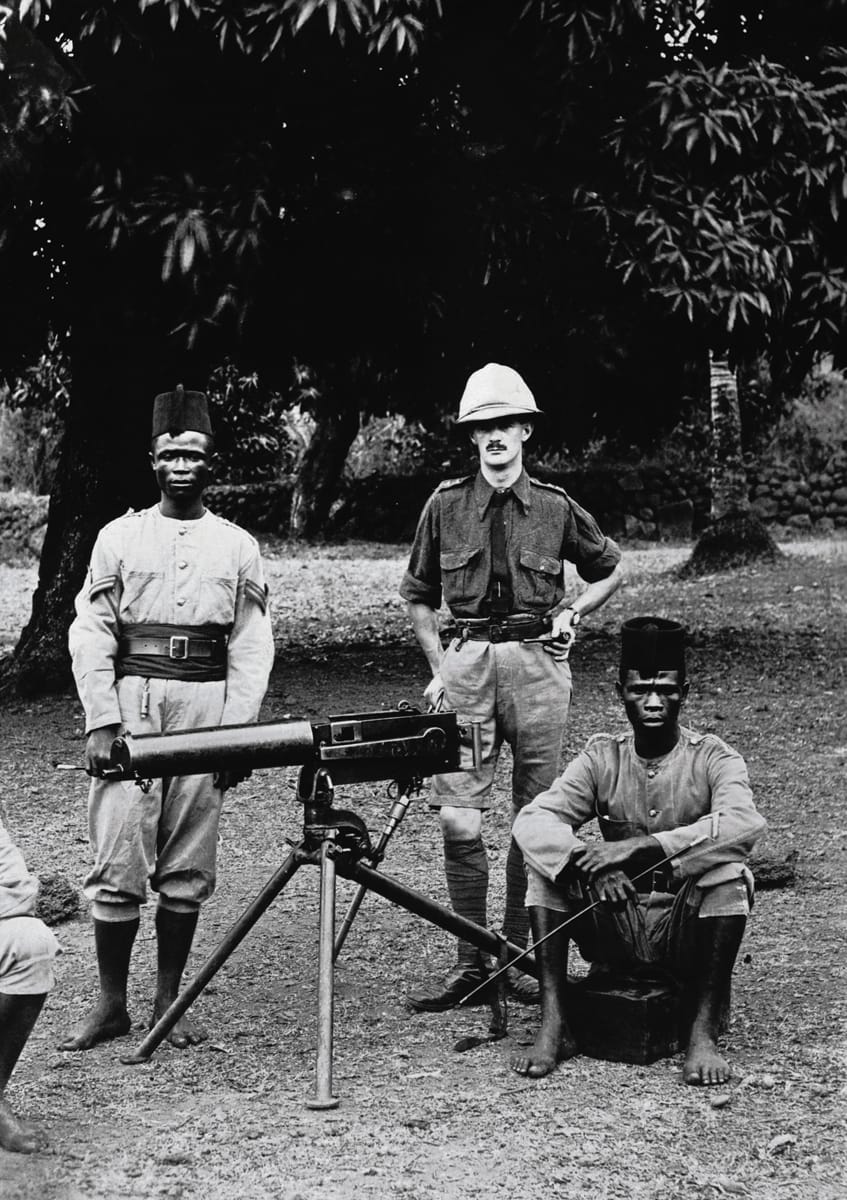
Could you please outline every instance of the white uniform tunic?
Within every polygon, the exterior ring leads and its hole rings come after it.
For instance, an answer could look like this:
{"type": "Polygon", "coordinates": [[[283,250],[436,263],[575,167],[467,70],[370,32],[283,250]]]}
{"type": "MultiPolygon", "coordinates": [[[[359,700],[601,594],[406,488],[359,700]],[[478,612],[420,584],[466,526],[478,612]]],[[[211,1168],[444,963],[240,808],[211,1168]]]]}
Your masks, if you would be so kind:
{"type": "MultiPolygon", "coordinates": [[[[87,581],[76,600],[76,617],[68,634],[74,674],[86,717],[86,731],[120,723],[135,735],[256,721],[273,662],[273,641],[260,553],[255,539],[235,525],[208,512],[195,521],[164,517],[157,506],[114,520],[99,533],[92,555],[87,581]],[[117,666],[119,638],[128,625],[222,626],[229,629],[225,680],[205,681],[121,676],[117,666]]],[[[88,823],[96,862],[84,885],[98,919],[129,919],[145,899],[148,879],[164,905],[178,911],[193,911],[214,889],[216,840],[223,794],[208,775],[160,779],[146,796],[134,783],[91,782],[88,823]]]]}

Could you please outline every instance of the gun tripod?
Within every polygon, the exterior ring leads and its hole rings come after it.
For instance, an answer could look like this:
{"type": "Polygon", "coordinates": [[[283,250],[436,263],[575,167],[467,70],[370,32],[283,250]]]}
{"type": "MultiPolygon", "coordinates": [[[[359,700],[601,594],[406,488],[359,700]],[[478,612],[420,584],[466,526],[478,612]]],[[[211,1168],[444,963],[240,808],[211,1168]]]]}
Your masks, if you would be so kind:
{"type": "MultiPolygon", "coordinates": [[[[299,869],[308,863],[320,868],[317,1005],[317,1046],[315,1091],[305,1104],[312,1109],[334,1109],[340,1101],[333,1093],[334,965],[365,894],[370,890],[427,921],[471,943],[504,966],[524,954],[523,949],[377,870],[389,840],[406,813],[416,779],[398,783],[399,793],[377,845],[372,847],[366,826],[357,813],[333,808],[334,789],[328,769],[302,768],[297,792],[304,804],[303,836],[188,984],[132,1053],[121,1058],[125,1064],[145,1063],[299,869]],[[336,936],[335,928],[336,880],[339,875],[360,885],[336,936]]],[[[538,974],[533,956],[522,959],[522,969],[533,976],[538,974]]]]}

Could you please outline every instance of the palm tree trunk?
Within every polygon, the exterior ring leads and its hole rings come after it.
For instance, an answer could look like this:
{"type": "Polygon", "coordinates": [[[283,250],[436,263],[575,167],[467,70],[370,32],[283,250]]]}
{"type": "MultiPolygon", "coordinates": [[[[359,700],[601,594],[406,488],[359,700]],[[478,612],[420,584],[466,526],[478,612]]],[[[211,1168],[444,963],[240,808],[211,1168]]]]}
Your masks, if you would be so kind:
{"type": "Polygon", "coordinates": [[[709,354],[709,385],[712,440],[711,469],[711,499],[710,522],[695,546],[691,556],[680,570],[682,575],[700,575],[780,558],[781,553],[761,520],[752,510],[749,502],[746,472],[743,459],[742,432],[737,376],[725,360],[716,360],[709,354]]]}

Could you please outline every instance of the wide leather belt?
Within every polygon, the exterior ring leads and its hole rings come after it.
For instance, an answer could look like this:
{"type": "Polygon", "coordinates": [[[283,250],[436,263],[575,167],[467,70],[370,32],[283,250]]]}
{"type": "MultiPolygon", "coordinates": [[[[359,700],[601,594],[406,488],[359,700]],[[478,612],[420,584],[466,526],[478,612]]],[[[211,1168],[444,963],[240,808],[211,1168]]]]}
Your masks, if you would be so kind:
{"type": "Polygon", "coordinates": [[[549,616],[505,618],[501,620],[485,619],[455,619],[456,634],[461,640],[488,641],[493,643],[532,640],[550,632],[552,620],[549,616]]]}
{"type": "Polygon", "coordinates": [[[653,892],[671,893],[675,894],[679,890],[681,883],[674,879],[672,870],[667,867],[661,867],[655,869],[642,877],[633,881],[634,886],[640,894],[649,894],[653,892]]]}
{"type": "Polygon", "coordinates": [[[184,635],[174,635],[169,637],[142,636],[124,636],[119,639],[118,652],[120,659],[139,655],[161,657],[176,661],[183,661],[189,659],[206,659],[219,663],[227,662],[227,641],[222,638],[207,638],[184,635]]]}

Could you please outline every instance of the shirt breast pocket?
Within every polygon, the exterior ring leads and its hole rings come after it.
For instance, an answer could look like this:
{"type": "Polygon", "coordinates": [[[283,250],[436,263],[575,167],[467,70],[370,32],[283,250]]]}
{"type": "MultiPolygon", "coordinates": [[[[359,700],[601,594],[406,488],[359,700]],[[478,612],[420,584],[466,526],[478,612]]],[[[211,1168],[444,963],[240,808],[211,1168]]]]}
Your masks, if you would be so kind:
{"type": "Polygon", "coordinates": [[[481,579],[482,559],[482,548],[478,546],[440,552],[440,566],[444,601],[449,607],[481,596],[486,591],[481,579]]]}
{"type": "Polygon", "coordinates": [[[560,560],[527,547],[522,547],[519,552],[520,574],[520,592],[519,601],[522,606],[531,605],[536,608],[553,606],[558,598],[557,587],[563,577],[562,564],[560,560]]]}
{"type": "Polygon", "coordinates": [[[160,570],[124,570],[122,577],[122,591],[120,608],[122,620],[133,623],[142,623],[146,621],[155,621],[164,619],[161,613],[162,595],[164,584],[164,572],[160,570]]]}
{"type": "Polygon", "coordinates": [[[230,624],[234,620],[237,586],[237,580],[233,577],[222,576],[204,572],[200,577],[198,603],[196,611],[196,621],[203,623],[230,624]]]}

